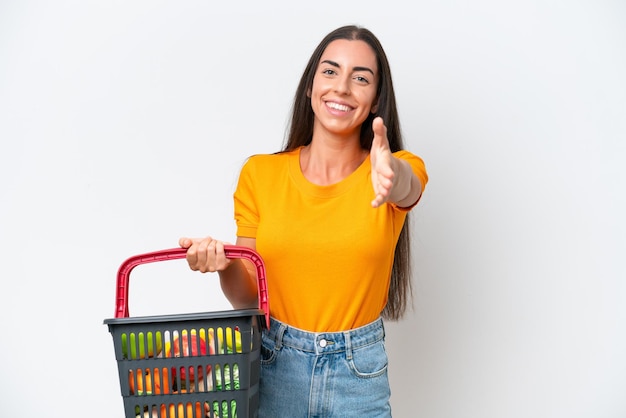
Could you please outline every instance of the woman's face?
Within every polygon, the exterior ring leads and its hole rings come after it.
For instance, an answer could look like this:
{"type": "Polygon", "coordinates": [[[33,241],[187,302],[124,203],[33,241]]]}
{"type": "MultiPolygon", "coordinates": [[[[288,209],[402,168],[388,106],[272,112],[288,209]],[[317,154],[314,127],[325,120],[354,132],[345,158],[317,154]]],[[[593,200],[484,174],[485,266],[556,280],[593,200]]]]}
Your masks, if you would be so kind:
{"type": "Polygon", "coordinates": [[[333,41],[329,44],[322,55],[314,77],[310,94],[312,108],[315,115],[315,134],[324,129],[328,134],[347,136],[359,136],[361,124],[365,121],[369,114],[376,110],[376,95],[379,76],[378,72],[376,56],[373,50],[366,42],[358,40],[345,40],[341,39],[333,41]]]}

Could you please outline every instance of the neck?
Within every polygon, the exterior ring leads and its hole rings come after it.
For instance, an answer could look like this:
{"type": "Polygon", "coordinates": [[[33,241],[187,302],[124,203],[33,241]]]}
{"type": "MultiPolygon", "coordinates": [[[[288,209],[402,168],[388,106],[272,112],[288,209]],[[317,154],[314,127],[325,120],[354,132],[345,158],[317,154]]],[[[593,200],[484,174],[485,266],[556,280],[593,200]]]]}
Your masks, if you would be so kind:
{"type": "Polygon", "coordinates": [[[360,148],[360,144],[352,142],[333,146],[323,145],[314,141],[300,151],[300,163],[301,169],[304,175],[310,182],[321,185],[330,185],[339,182],[354,172],[363,162],[368,157],[368,152],[360,148]]]}

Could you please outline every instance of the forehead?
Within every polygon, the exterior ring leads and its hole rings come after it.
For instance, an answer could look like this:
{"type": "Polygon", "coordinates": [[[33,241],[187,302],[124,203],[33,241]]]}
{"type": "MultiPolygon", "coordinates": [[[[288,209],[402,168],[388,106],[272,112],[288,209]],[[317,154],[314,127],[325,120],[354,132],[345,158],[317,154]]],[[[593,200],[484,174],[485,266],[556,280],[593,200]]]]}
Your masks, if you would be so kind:
{"type": "Polygon", "coordinates": [[[357,40],[353,40],[337,39],[328,44],[321,57],[320,62],[326,60],[330,60],[337,63],[342,67],[350,68],[357,67],[365,67],[369,68],[376,73],[378,69],[376,55],[373,49],[365,41],[357,40]]]}

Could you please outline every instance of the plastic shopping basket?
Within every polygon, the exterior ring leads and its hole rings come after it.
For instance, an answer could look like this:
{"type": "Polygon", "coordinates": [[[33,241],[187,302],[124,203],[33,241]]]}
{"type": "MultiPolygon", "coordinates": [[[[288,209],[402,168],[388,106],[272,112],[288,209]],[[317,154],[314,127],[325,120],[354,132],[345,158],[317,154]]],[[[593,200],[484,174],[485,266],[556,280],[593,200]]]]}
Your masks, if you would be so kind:
{"type": "Polygon", "coordinates": [[[237,418],[256,417],[258,412],[260,362],[261,328],[269,325],[269,305],[263,259],[254,251],[244,247],[226,245],[226,257],[247,259],[255,263],[257,276],[259,308],[213,312],[150,316],[129,317],[128,304],[128,290],[130,271],[140,264],[184,258],[187,250],[180,248],[169,249],[134,256],[126,260],[118,269],[115,318],[103,320],[112,335],[126,418],[237,418]]]}

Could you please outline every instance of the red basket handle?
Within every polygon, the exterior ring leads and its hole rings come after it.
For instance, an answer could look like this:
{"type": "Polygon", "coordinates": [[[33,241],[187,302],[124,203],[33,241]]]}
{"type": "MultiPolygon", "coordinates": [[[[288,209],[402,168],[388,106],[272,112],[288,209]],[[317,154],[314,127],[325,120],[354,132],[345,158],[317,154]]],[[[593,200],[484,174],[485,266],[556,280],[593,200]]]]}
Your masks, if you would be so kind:
{"type": "MultiPolygon", "coordinates": [[[[124,318],[129,317],[128,301],[130,272],[139,265],[155,262],[186,258],[187,249],[183,248],[173,248],[132,256],[123,262],[118,271],[117,279],[116,302],[115,318],[124,318]]],[[[265,318],[268,329],[270,325],[269,312],[269,304],[265,271],[265,267],[262,259],[258,253],[251,249],[246,247],[233,245],[224,245],[225,254],[229,258],[236,258],[247,259],[253,262],[256,267],[258,286],[258,294],[259,308],[265,312],[265,318]]]]}

